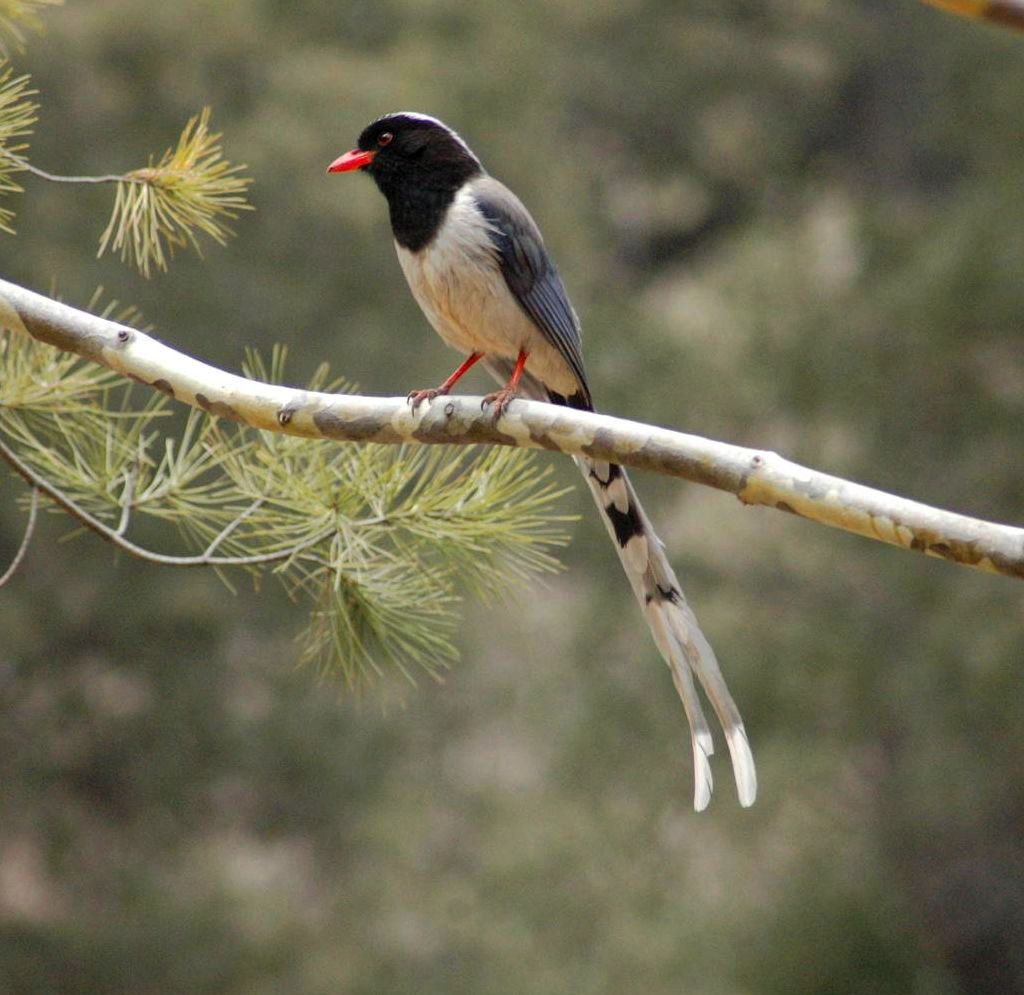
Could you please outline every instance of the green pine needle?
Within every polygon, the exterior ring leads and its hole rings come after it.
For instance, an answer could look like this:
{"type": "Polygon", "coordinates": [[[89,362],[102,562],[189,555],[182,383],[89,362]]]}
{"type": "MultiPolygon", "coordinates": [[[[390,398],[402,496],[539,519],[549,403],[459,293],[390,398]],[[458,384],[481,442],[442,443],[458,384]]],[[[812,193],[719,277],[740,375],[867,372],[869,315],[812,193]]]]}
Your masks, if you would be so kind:
{"type": "MultiPolygon", "coordinates": [[[[15,174],[25,169],[21,156],[28,146],[24,143],[12,144],[12,140],[30,134],[36,119],[37,105],[27,98],[37,92],[29,88],[30,80],[27,75],[13,76],[13,70],[0,60],[0,195],[19,193],[24,189],[14,178],[15,174]]],[[[0,229],[14,235],[13,225],[14,211],[0,206],[0,229]]],[[[3,27],[3,18],[0,14],[0,31],[3,27]]]]}
{"type": "Polygon", "coordinates": [[[387,676],[390,668],[415,687],[417,670],[437,679],[458,657],[453,638],[456,630],[458,601],[449,577],[409,570],[406,564],[398,562],[364,571],[326,571],[319,577],[320,585],[309,624],[300,636],[301,661],[315,665],[326,678],[340,677],[348,690],[357,692],[387,676]]]}
{"type": "Polygon", "coordinates": [[[111,219],[101,238],[98,255],[109,247],[148,278],[153,267],[166,271],[169,259],[176,249],[191,245],[201,255],[198,233],[204,233],[222,245],[232,232],[225,222],[238,216],[239,211],[252,209],[244,198],[251,179],[237,175],[245,166],[233,166],[222,158],[218,134],[209,133],[210,109],[205,107],[202,112],[188,121],[175,148],[167,150],[158,162],[125,174],[119,181],[111,219]]]}

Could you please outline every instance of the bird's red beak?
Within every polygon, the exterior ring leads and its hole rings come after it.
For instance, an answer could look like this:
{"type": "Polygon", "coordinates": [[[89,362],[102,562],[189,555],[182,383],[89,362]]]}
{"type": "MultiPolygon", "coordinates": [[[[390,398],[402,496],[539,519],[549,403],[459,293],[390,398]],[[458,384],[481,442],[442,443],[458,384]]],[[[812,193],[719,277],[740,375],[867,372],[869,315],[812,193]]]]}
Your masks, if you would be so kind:
{"type": "Polygon", "coordinates": [[[366,151],[359,149],[354,149],[345,153],[332,162],[327,169],[328,173],[351,171],[366,167],[374,160],[375,151],[366,151]]]}

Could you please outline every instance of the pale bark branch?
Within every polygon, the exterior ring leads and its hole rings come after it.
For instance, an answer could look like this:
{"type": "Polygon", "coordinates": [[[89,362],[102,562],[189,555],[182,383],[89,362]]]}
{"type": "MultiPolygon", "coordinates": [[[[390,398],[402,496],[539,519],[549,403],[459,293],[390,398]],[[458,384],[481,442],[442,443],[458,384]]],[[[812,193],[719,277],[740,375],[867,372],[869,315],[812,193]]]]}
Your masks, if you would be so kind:
{"type": "Polygon", "coordinates": [[[0,280],[0,324],[63,350],[73,352],[209,413],[261,429],[308,437],[350,442],[502,445],[540,448],[601,459],[677,477],[732,493],[746,504],[769,506],[871,538],[987,571],[1024,578],[1024,529],[986,522],[912,501],[797,465],[771,452],[735,446],[628,420],[518,399],[496,423],[475,397],[443,397],[413,412],[404,397],[386,398],[322,393],[253,381],[200,362],[139,331],[84,312],[0,280]]]}

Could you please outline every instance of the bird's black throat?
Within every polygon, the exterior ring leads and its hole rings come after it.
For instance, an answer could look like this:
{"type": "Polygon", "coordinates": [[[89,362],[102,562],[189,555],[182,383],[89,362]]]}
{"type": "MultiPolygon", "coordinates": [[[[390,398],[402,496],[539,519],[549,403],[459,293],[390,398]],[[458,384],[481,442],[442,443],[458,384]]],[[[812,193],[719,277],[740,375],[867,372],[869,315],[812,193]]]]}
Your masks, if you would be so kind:
{"type": "Polygon", "coordinates": [[[447,211],[464,183],[482,172],[476,162],[448,163],[448,168],[424,170],[407,167],[399,171],[368,169],[388,202],[392,231],[397,243],[412,252],[421,251],[434,239],[443,223],[447,211]]]}
{"type": "Polygon", "coordinates": [[[455,197],[456,190],[441,188],[410,187],[403,185],[398,189],[390,192],[381,187],[388,201],[392,231],[396,242],[403,247],[413,252],[420,251],[433,241],[443,222],[447,211],[455,197]]]}

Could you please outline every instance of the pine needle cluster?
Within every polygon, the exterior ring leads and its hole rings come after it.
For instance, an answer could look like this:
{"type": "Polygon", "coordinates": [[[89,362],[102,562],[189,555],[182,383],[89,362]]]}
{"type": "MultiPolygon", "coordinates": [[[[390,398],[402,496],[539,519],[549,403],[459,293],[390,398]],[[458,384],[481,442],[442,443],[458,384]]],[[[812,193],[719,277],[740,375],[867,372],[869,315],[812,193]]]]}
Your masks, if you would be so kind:
{"type": "MultiPolygon", "coordinates": [[[[22,187],[13,177],[26,168],[21,159],[21,155],[27,148],[27,144],[15,140],[31,133],[36,117],[38,106],[28,99],[36,92],[30,88],[30,78],[25,75],[15,76],[11,68],[0,61],[0,196],[23,192],[22,187]]],[[[0,230],[13,234],[14,211],[0,205],[0,230]]],[[[0,31],[4,22],[0,14],[0,31]]]]}
{"type": "Polygon", "coordinates": [[[202,255],[197,232],[204,232],[221,245],[232,232],[226,222],[237,217],[239,211],[252,209],[244,198],[251,179],[237,175],[245,166],[233,166],[223,158],[218,134],[209,131],[210,109],[205,108],[187,122],[176,147],[167,149],[160,159],[119,178],[112,217],[100,240],[99,254],[110,248],[148,277],[153,266],[164,271],[175,249],[191,245],[202,255]]]}
{"type": "MultiPolygon", "coordinates": [[[[159,562],[216,568],[228,584],[242,571],[279,578],[293,598],[308,605],[309,620],[300,636],[302,658],[355,690],[384,675],[437,675],[457,657],[453,640],[461,597],[467,590],[488,597],[507,592],[515,583],[559,568],[552,549],[564,544],[566,519],[551,510],[564,492],[525,450],[341,445],[258,431],[193,412],[183,419],[159,393],[138,404],[132,385],[116,374],[13,333],[0,334],[0,453],[50,499],[50,510],[68,512],[121,547],[159,562]],[[139,518],[173,523],[190,552],[184,556],[157,554],[134,545],[130,536],[139,518]]],[[[268,367],[254,354],[246,363],[249,376],[283,381],[285,353],[279,348],[268,367]]],[[[324,366],[310,382],[310,389],[341,390],[324,366]]]]}

